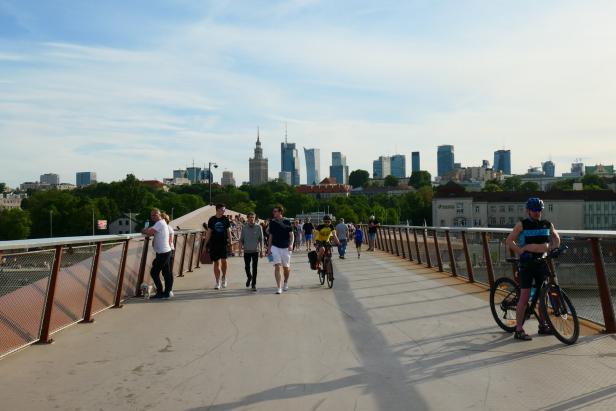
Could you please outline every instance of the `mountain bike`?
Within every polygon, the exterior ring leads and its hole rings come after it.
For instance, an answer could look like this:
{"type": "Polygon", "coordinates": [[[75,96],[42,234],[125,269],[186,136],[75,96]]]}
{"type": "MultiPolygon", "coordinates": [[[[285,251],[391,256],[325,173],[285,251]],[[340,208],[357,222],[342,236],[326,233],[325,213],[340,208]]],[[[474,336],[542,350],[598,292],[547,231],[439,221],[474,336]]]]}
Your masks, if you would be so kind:
{"type": "Polygon", "coordinates": [[[334,280],[333,272],[332,257],[332,244],[328,243],[321,246],[325,249],[323,256],[321,265],[318,271],[321,286],[327,281],[328,288],[332,288],[334,280]]]}
{"type": "MultiPolygon", "coordinates": [[[[545,264],[548,268],[548,274],[539,289],[531,289],[531,297],[525,313],[525,320],[534,315],[540,323],[543,317],[557,339],[566,344],[570,345],[575,343],[579,336],[579,322],[576,310],[564,290],[559,286],[555,270],[549,260],[556,258],[569,247],[563,245],[556,249],[552,250],[544,257],[532,261],[531,264],[545,264]]],[[[506,260],[514,265],[516,280],[506,277],[502,277],[496,280],[490,291],[490,307],[496,323],[504,330],[511,333],[515,331],[516,321],[516,310],[520,295],[520,288],[517,280],[520,269],[520,260],[516,258],[507,258],[506,260]]]]}

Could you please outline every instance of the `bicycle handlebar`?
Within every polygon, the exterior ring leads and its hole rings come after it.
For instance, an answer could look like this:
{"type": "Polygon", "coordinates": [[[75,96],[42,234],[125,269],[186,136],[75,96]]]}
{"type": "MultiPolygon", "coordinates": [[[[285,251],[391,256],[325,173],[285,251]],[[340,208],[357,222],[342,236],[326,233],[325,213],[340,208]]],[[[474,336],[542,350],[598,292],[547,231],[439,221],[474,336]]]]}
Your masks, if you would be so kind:
{"type": "MultiPolygon", "coordinates": [[[[532,261],[536,263],[546,261],[550,259],[556,258],[566,250],[569,248],[565,245],[561,245],[560,247],[550,250],[546,256],[532,260],[532,261]]],[[[521,262],[519,258],[506,258],[505,260],[508,262],[513,263],[517,263],[521,262]]]]}

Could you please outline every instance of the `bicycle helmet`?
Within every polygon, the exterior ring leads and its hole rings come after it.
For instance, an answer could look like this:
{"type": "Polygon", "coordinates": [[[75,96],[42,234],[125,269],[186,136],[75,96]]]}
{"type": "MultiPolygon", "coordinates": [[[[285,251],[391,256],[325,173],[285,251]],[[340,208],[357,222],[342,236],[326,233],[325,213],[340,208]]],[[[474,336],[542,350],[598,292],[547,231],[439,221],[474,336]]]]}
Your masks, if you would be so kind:
{"type": "Polygon", "coordinates": [[[332,219],[330,215],[324,215],[323,220],[324,221],[331,221],[332,219]]]}
{"type": "Polygon", "coordinates": [[[544,203],[540,198],[536,197],[532,197],[527,200],[526,204],[526,208],[533,211],[542,211],[544,208],[544,203]]]}

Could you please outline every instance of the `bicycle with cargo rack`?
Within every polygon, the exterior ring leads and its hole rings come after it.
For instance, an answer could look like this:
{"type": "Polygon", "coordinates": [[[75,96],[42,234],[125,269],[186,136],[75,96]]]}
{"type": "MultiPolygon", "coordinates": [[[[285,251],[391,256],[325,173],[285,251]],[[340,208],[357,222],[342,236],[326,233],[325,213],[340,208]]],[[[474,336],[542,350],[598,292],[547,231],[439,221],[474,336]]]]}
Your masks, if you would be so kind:
{"type": "MultiPolygon", "coordinates": [[[[546,264],[548,274],[538,290],[532,288],[524,319],[528,320],[533,314],[541,324],[541,316],[550,328],[556,338],[565,344],[571,345],[575,343],[579,336],[579,320],[575,309],[570,299],[558,283],[557,275],[553,266],[548,261],[558,257],[569,247],[563,245],[558,248],[552,250],[544,257],[534,260],[531,264],[546,264]]],[[[520,288],[517,280],[521,261],[517,258],[507,258],[506,261],[514,265],[516,281],[509,277],[502,277],[497,279],[490,291],[490,306],[493,317],[500,328],[511,333],[515,331],[516,323],[516,311],[520,296],[520,288]]]]}
{"type": "Polygon", "coordinates": [[[332,259],[332,244],[329,242],[319,245],[324,248],[324,252],[320,266],[317,266],[316,262],[318,258],[317,255],[317,251],[311,251],[308,256],[311,264],[311,268],[316,269],[319,277],[320,284],[323,285],[327,281],[328,288],[333,288],[334,277],[332,259]]]}

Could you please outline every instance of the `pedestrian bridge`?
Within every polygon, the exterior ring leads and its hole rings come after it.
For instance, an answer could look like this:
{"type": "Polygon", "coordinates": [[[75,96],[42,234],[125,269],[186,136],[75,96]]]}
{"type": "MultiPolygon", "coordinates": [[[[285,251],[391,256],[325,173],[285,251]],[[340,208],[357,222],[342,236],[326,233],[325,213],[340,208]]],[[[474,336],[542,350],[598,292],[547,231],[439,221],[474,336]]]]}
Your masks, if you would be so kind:
{"type": "MultiPolygon", "coordinates": [[[[579,342],[567,347],[551,336],[535,336],[532,342],[517,342],[497,327],[489,311],[487,287],[479,281],[506,274],[495,251],[500,233],[384,226],[379,233],[377,251],[363,254],[358,260],[351,246],[346,259],[334,261],[336,279],[333,290],[319,284],[304,251],[294,253],[289,291],[275,296],[273,270],[264,258],[260,263],[256,294],[244,287],[243,258],[230,257],[228,289],[215,291],[211,266],[198,266],[199,232],[179,232],[176,246],[175,273],[184,276],[175,280],[175,298],[159,301],[134,297],[149,262],[147,241],[140,237],[101,237],[85,239],[57,239],[28,244],[32,252],[4,244],[0,277],[0,354],[0,395],[3,409],[202,410],[360,410],[537,409],[616,409],[616,342],[604,317],[600,285],[587,279],[572,287],[573,303],[588,313],[579,342]],[[23,347],[37,341],[48,342],[53,336],[55,343],[23,347]]],[[[609,284],[612,245],[605,235],[597,241],[602,272],[609,284]]],[[[593,266],[593,253],[580,250],[564,263],[593,266]]],[[[590,250],[596,237],[586,239],[590,250]]],[[[537,330],[532,321],[527,331],[537,330]]],[[[579,235],[569,241],[582,241],[579,235]]]]}

